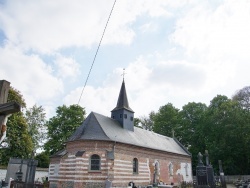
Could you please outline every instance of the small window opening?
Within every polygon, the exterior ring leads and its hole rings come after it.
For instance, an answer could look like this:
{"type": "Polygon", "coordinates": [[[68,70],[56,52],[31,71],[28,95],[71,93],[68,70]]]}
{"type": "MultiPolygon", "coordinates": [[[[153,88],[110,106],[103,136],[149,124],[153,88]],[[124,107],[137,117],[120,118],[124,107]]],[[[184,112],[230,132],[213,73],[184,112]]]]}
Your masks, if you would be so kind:
{"type": "Polygon", "coordinates": [[[139,159],[135,158],[133,160],[133,172],[134,174],[138,174],[138,160],[139,159]]]}
{"type": "Polygon", "coordinates": [[[91,156],[90,166],[90,170],[100,170],[100,156],[95,154],[91,156]]]}

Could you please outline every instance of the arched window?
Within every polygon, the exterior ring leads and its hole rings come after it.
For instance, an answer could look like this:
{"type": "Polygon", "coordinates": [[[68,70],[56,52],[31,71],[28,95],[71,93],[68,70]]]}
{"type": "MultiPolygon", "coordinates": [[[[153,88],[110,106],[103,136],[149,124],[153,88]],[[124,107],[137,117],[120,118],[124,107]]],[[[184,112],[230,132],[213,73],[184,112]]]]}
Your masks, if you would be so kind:
{"type": "Polygon", "coordinates": [[[138,173],[138,160],[139,159],[135,158],[133,160],[133,173],[136,174],[138,173]]]}
{"type": "Polygon", "coordinates": [[[171,162],[169,165],[169,175],[172,176],[173,176],[173,164],[171,162]]]}
{"type": "Polygon", "coordinates": [[[90,170],[100,170],[100,156],[95,154],[91,156],[90,161],[90,170]]]}

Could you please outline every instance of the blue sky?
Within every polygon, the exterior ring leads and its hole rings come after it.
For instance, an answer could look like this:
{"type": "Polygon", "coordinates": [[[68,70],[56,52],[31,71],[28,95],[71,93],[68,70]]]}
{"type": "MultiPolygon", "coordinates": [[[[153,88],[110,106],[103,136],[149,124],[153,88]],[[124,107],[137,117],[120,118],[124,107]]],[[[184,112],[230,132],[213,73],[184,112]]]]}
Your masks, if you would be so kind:
{"type": "MultiPolygon", "coordinates": [[[[218,94],[225,95],[231,97],[235,91],[249,85],[250,76],[249,72],[250,60],[250,2],[246,0],[239,1],[233,0],[218,1],[200,0],[156,0],[152,1],[144,0],[117,0],[94,65],[80,103],[86,110],[88,114],[93,111],[110,116],[110,111],[115,107],[121,85],[123,68],[126,69],[125,81],[130,105],[135,112],[136,117],[148,115],[151,110],[157,111],[160,106],[170,103],[180,109],[189,102],[202,102],[208,104],[218,94]]],[[[114,0],[96,0],[92,1],[82,0],[38,1],[28,0],[24,1],[10,0],[0,2],[0,78],[10,81],[12,86],[22,92],[29,108],[35,104],[42,105],[45,109],[48,117],[54,115],[56,107],[65,104],[77,104],[100,39],[114,0]]]]}

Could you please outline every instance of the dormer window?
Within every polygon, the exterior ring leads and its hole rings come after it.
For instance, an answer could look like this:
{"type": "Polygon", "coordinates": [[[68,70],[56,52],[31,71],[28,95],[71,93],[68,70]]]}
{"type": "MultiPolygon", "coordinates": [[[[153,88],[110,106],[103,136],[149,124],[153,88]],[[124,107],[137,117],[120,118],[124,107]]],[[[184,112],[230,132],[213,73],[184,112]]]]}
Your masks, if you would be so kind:
{"type": "Polygon", "coordinates": [[[124,118],[127,119],[127,114],[124,114],[124,118]]]}

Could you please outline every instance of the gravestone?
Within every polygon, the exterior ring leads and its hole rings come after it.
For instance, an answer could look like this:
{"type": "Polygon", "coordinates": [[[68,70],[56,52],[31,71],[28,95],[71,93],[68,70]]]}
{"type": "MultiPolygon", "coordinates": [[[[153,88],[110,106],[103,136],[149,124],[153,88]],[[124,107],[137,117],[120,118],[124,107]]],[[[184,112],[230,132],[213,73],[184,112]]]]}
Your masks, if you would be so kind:
{"type": "Polygon", "coordinates": [[[206,166],[204,165],[202,161],[203,156],[199,151],[198,158],[198,164],[196,169],[197,183],[197,187],[204,187],[215,188],[216,186],[214,175],[214,171],[212,166],[209,161],[209,155],[207,150],[205,150],[206,164],[206,166]]]}
{"type": "Polygon", "coordinates": [[[8,116],[10,114],[15,113],[20,111],[20,105],[16,102],[7,102],[8,95],[10,86],[10,82],[9,82],[5,80],[0,80],[0,124],[1,138],[2,136],[4,131],[6,131],[6,125],[4,125],[4,121],[7,115],[8,116]]]}
{"type": "Polygon", "coordinates": [[[5,181],[7,184],[9,182],[10,178],[15,180],[31,184],[35,184],[34,183],[36,168],[38,161],[33,159],[24,159],[14,158],[10,158],[8,165],[7,172],[6,176],[5,181]]]}
{"type": "Polygon", "coordinates": [[[202,158],[203,156],[199,151],[198,156],[198,164],[196,168],[196,172],[197,182],[198,187],[200,186],[204,186],[208,185],[207,178],[207,170],[202,161],[202,158]]]}
{"type": "Polygon", "coordinates": [[[220,178],[222,188],[226,188],[227,187],[224,174],[222,167],[222,163],[220,159],[218,162],[219,164],[220,178]]]}
{"type": "Polygon", "coordinates": [[[207,173],[207,180],[209,187],[214,188],[216,187],[214,175],[214,171],[212,166],[209,162],[209,155],[207,150],[205,150],[206,163],[207,173]]]}

